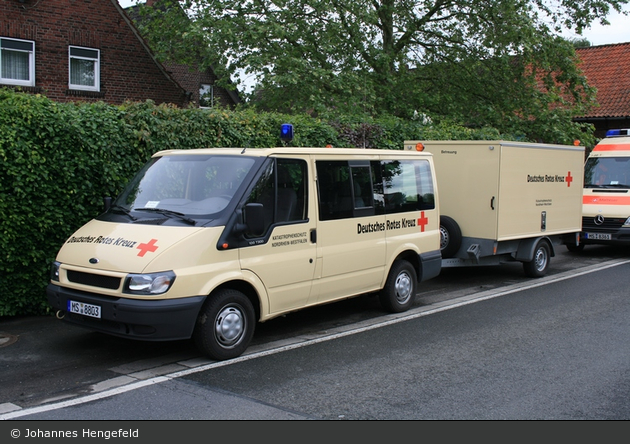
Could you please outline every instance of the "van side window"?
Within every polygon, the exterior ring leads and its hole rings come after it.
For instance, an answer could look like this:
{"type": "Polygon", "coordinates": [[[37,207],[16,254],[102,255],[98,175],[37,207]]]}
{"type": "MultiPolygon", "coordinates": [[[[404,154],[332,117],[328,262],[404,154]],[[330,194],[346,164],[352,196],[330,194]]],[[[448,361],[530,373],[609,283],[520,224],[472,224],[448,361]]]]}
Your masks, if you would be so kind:
{"type": "Polygon", "coordinates": [[[434,192],[430,166],[427,160],[410,160],[360,161],[316,161],[318,180],[319,206],[319,217],[321,221],[368,216],[387,213],[397,213],[431,209],[435,209],[434,192]]]}
{"type": "Polygon", "coordinates": [[[353,201],[355,209],[364,208],[373,206],[373,197],[371,175],[369,166],[357,166],[351,167],[353,190],[353,201]]]}
{"type": "Polygon", "coordinates": [[[319,207],[319,220],[332,220],[373,215],[375,214],[373,170],[369,161],[317,161],[316,165],[318,177],[319,207]]]}
{"type": "Polygon", "coordinates": [[[273,224],[300,221],[305,220],[307,213],[308,191],[305,185],[307,177],[306,162],[299,159],[288,159],[280,158],[270,162],[249,196],[247,203],[263,203],[265,234],[273,224]]]}
{"type": "Polygon", "coordinates": [[[382,162],[382,168],[384,195],[385,213],[396,213],[422,210],[435,209],[435,204],[433,186],[430,167],[428,161],[424,160],[393,160],[382,162]]]}

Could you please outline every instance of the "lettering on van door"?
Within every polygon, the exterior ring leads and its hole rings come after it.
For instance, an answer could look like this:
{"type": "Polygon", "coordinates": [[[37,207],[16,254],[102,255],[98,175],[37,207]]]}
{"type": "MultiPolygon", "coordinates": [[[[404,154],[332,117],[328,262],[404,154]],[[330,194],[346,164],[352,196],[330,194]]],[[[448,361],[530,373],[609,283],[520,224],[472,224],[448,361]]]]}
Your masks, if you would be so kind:
{"type": "Polygon", "coordinates": [[[307,232],[299,232],[297,233],[292,233],[277,235],[272,236],[272,247],[280,247],[307,243],[307,232]]]}

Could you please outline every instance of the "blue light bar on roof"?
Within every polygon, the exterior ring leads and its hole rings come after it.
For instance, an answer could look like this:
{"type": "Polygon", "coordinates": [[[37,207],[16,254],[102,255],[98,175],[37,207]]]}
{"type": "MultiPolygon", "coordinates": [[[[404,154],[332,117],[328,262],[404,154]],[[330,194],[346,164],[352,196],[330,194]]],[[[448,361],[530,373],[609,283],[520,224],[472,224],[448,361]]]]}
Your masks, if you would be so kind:
{"type": "Polygon", "coordinates": [[[286,141],[291,141],[293,138],[293,126],[290,124],[282,124],[281,127],[281,132],[280,136],[281,140],[286,141]]]}
{"type": "Polygon", "coordinates": [[[606,137],[623,136],[628,136],[630,133],[630,129],[612,129],[607,131],[606,136],[606,137]]]}

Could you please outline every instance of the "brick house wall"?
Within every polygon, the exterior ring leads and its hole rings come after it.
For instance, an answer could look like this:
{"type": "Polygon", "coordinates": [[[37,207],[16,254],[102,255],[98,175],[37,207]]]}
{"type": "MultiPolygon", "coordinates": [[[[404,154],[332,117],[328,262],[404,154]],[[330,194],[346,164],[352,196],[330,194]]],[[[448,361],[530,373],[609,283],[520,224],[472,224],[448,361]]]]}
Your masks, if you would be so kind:
{"type": "Polygon", "coordinates": [[[198,70],[194,67],[166,62],[163,64],[167,70],[178,83],[190,93],[190,101],[192,104],[199,105],[200,93],[200,85],[203,84],[213,85],[213,89],[214,103],[229,107],[234,106],[242,101],[236,91],[229,91],[221,87],[215,86],[218,77],[209,69],[205,71],[198,70]]]}
{"type": "MultiPolygon", "coordinates": [[[[150,99],[158,103],[171,103],[181,107],[186,106],[190,97],[186,92],[155,59],[129,18],[116,0],[0,0],[0,37],[35,41],[35,87],[20,87],[27,92],[40,93],[55,101],[63,102],[74,101],[102,101],[112,104],[120,104],[126,101],[143,101],[150,99]],[[69,45],[100,50],[100,91],[83,91],[69,88],[69,45]]],[[[8,86],[0,78],[0,87],[8,86]]]]}

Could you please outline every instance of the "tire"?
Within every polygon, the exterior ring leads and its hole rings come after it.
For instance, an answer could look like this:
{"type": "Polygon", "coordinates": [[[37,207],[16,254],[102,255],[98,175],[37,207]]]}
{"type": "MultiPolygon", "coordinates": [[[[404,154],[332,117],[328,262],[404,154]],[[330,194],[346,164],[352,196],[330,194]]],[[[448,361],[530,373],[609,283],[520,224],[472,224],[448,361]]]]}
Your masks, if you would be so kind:
{"type": "Polygon", "coordinates": [[[550,262],[551,252],[549,244],[545,240],[540,240],[536,246],[532,261],[526,262],[523,263],[525,274],[529,277],[537,278],[545,275],[547,271],[550,262]]]}
{"type": "Polygon", "coordinates": [[[462,235],[461,230],[455,220],[447,216],[440,216],[440,247],[443,258],[449,258],[454,256],[460,248],[462,241],[462,235]]]}
{"type": "Polygon", "coordinates": [[[230,359],[240,356],[247,348],[253,336],[256,322],[254,309],[250,300],[242,292],[231,289],[223,289],[208,297],[201,310],[193,334],[193,339],[198,349],[203,353],[216,360],[223,360],[230,359]]]}
{"type": "Polygon", "coordinates": [[[404,312],[410,308],[415,301],[417,290],[417,275],[413,266],[407,260],[397,260],[393,264],[384,287],[379,294],[380,303],[385,310],[394,313],[404,312]]]}

